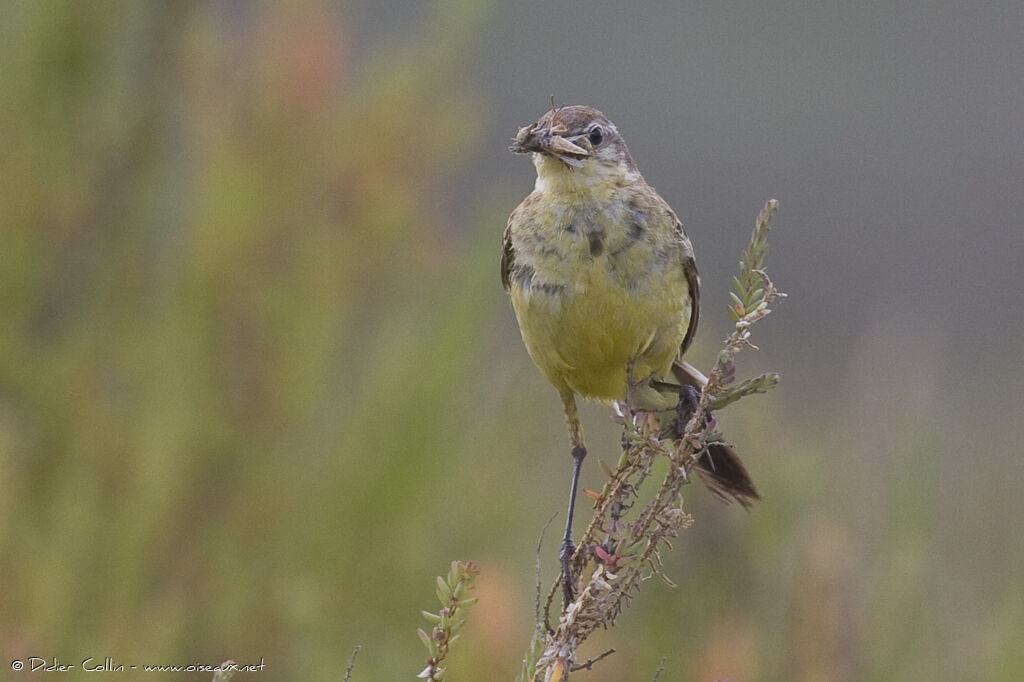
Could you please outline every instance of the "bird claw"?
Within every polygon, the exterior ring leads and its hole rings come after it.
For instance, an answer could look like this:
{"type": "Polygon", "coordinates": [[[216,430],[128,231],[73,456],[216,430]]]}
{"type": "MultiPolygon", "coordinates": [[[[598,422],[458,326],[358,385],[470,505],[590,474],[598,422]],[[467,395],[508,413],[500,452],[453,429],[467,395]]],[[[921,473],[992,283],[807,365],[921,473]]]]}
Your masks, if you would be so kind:
{"type": "Polygon", "coordinates": [[[564,601],[567,607],[574,599],[574,581],[572,569],[572,558],[576,549],[575,545],[571,539],[567,537],[563,541],[560,553],[560,557],[562,572],[562,582],[564,601]]]}
{"type": "Polygon", "coordinates": [[[679,394],[680,398],[676,408],[677,413],[676,428],[677,436],[682,436],[685,430],[687,424],[699,406],[699,394],[695,388],[688,384],[683,384],[680,388],[679,394]]]}

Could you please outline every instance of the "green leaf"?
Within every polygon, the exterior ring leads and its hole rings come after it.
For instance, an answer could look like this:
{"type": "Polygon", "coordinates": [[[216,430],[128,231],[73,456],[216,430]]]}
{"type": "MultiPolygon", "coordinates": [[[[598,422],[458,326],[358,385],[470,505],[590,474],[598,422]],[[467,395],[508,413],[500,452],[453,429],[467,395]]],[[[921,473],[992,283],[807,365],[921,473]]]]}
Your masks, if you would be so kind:
{"type": "Polygon", "coordinates": [[[437,579],[437,594],[440,602],[446,606],[450,603],[452,596],[452,590],[442,577],[438,576],[437,579]]]}
{"type": "Polygon", "coordinates": [[[758,393],[764,393],[776,386],[779,381],[779,375],[775,372],[762,374],[746,380],[731,388],[721,391],[710,403],[710,407],[714,410],[719,410],[747,395],[758,393]]]}

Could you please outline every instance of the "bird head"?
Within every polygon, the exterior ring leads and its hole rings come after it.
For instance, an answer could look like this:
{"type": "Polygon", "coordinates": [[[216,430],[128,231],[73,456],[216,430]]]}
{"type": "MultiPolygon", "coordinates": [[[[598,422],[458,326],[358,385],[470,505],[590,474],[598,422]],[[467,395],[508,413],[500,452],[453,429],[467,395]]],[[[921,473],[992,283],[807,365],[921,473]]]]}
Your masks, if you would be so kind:
{"type": "Polygon", "coordinates": [[[520,128],[509,150],[516,153],[533,153],[539,176],[576,172],[588,176],[625,175],[635,172],[635,166],[626,146],[615,125],[598,110],[587,106],[574,105],[554,108],[547,112],[536,122],[520,128]]]}

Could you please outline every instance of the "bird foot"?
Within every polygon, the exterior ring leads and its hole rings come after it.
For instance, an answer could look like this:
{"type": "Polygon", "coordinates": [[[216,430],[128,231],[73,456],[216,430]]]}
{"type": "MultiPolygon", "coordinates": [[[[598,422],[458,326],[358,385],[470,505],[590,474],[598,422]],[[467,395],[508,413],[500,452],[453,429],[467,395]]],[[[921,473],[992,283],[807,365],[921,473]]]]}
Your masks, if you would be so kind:
{"type": "Polygon", "coordinates": [[[564,605],[567,606],[574,600],[574,584],[575,582],[572,569],[572,558],[575,552],[576,547],[571,538],[566,537],[563,541],[560,553],[560,559],[562,571],[562,585],[563,589],[564,605]]]}
{"type": "Polygon", "coordinates": [[[679,401],[676,407],[677,416],[676,423],[676,430],[677,436],[682,436],[685,430],[687,424],[699,406],[699,394],[695,388],[689,384],[685,384],[680,387],[679,396],[679,401]]]}

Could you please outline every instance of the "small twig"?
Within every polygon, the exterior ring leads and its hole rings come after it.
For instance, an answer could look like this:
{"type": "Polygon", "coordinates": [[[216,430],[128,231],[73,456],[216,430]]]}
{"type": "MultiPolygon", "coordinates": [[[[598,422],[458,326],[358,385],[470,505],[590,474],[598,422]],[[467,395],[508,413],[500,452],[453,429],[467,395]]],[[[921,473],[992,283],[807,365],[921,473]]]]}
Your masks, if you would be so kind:
{"type": "Polygon", "coordinates": [[[664,666],[666,659],[664,656],[661,660],[659,666],[655,673],[654,677],[652,678],[651,682],[657,682],[657,681],[664,670],[664,666]]]}
{"type": "Polygon", "coordinates": [[[361,649],[361,645],[356,645],[354,649],[348,662],[345,674],[342,682],[349,682],[354,665],[355,658],[361,649]]]}
{"type": "Polygon", "coordinates": [[[615,649],[609,649],[598,656],[587,660],[586,662],[579,664],[574,664],[570,666],[570,671],[573,672],[585,669],[590,670],[593,664],[614,653],[615,653],[615,649]]]}
{"type": "Polygon", "coordinates": [[[538,636],[544,638],[546,622],[542,623],[541,610],[541,594],[543,588],[541,574],[541,553],[544,539],[547,529],[557,516],[556,511],[547,521],[542,528],[538,540],[536,551],[535,578],[535,630],[538,636]]]}

